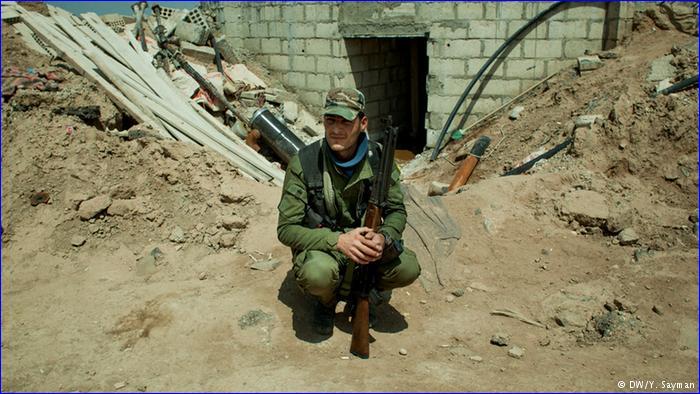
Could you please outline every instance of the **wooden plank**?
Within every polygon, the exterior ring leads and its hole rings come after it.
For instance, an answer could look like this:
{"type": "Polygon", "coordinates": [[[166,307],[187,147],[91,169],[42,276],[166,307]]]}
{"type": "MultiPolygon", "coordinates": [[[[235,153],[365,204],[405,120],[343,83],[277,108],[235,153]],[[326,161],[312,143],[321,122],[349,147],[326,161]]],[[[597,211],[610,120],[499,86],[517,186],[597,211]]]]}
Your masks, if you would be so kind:
{"type": "Polygon", "coordinates": [[[41,43],[35,38],[36,34],[23,23],[20,22],[13,25],[14,28],[18,31],[29,48],[34,50],[44,55],[51,56],[56,56],[54,51],[43,47],[41,43]]]}

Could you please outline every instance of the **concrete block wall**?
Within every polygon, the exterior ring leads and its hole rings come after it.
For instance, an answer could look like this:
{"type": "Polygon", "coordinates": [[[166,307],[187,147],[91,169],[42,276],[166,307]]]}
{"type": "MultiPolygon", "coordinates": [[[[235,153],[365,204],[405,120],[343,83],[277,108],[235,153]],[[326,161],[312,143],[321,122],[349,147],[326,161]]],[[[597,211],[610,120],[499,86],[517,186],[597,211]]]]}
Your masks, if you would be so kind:
{"type": "MultiPolygon", "coordinates": [[[[414,3],[291,3],[263,2],[251,3],[224,3],[225,32],[234,44],[248,49],[280,76],[284,85],[297,92],[306,103],[319,109],[322,105],[325,91],[332,87],[343,86],[362,88],[368,98],[368,116],[380,116],[406,110],[404,105],[390,104],[405,96],[405,92],[392,86],[407,86],[402,71],[408,68],[395,50],[398,37],[405,37],[405,32],[423,30],[428,41],[426,54],[428,58],[426,130],[441,130],[449,114],[465,88],[494,51],[511,35],[554,2],[444,2],[414,3]],[[358,27],[354,35],[343,34],[354,22],[358,27]]],[[[540,24],[498,61],[497,67],[490,70],[488,83],[484,85],[467,121],[468,125],[549,75],[575,63],[575,59],[587,50],[598,51],[605,45],[606,24],[615,23],[623,30],[629,25],[634,7],[622,3],[615,18],[611,18],[607,3],[574,3],[568,8],[556,13],[540,24]]],[[[463,105],[451,126],[455,127],[468,105],[463,105]]],[[[618,31],[618,37],[626,32],[618,31]]]]}

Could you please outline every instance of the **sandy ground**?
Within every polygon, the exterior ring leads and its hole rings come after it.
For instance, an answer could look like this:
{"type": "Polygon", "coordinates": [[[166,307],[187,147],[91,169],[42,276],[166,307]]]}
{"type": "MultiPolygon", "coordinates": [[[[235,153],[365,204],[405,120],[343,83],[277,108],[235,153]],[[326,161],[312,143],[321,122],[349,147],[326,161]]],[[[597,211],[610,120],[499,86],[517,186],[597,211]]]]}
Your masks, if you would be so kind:
{"type": "MultiPolygon", "coordinates": [[[[72,116],[53,113],[57,107],[100,105],[103,124],[119,125],[120,114],[95,86],[60,65],[27,49],[7,25],[3,25],[3,66],[52,68],[65,77],[58,92],[20,91],[3,103],[2,168],[2,391],[631,391],[632,381],[653,381],[653,391],[698,391],[697,89],[657,98],[648,95],[657,83],[646,81],[653,60],[672,54],[677,77],[697,74],[697,38],[641,24],[633,39],[600,69],[579,76],[573,69],[561,72],[519,104],[526,108],[518,121],[509,120],[506,111],[468,136],[490,135],[494,142],[462,193],[438,198],[462,232],[451,253],[435,262],[423,258],[425,280],[394,292],[391,304],[383,307],[368,361],[349,357],[349,324],[339,305],[334,336],[324,340],[311,332],[309,302],[300,294],[290,274],[290,251],[276,240],[276,207],[281,189],[248,180],[217,154],[196,146],[145,138],[130,140],[115,137],[72,116]],[[598,113],[603,117],[590,128],[575,130],[574,146],[521,176],[497,176],[538,148],[554,146],[572,133],[575,116],[598,113]],[[536,324],[490,313],[502,309],[513,310],[536,324]],[[254,262],[281,261],[273,271],[251,269],[254,262]],[[620,230],[632,228],[638,239],[620,244],[620,230]],[[49,194],[48,203],[29,204],[39,191],[49,194]],[[489,343],[496,334],[506,337],[506,347],[489,343]],[[516,346],[524,350],[521,359],[508,354],[516,346]],[[439,272],[445,286],[436,286],[434,273],[439,272]]],[[[432,165],[417,161],[404,182],[424,191],[431,181],[449,182],[468,145],[455,141],[432,165]]]]}

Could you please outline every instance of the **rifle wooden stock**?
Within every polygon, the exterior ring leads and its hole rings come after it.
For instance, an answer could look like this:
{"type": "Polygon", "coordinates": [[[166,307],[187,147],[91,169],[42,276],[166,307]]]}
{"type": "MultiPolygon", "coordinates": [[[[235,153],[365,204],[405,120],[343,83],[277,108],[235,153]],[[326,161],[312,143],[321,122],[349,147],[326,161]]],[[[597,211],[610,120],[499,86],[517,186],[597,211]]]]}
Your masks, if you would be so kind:
{"type": "Polygon", "coordinates": [[[355,314],[352,321],[352,337],[350,351],[355,356],[365,359],[369,358],[369,296],[361,297],[363,296],[357,298],[356,305],[355,314]]]}
{"type": "Polygon", "coordinates": [[[475,143],[468,157],[463,162],[454,177],[448,188],[448,191],[453,191],[466,183],[471,175],[474,169],[478,163],[480,158],[484,153],[490,142],[490,138],[486,136],[482,136],[475,143]]]}

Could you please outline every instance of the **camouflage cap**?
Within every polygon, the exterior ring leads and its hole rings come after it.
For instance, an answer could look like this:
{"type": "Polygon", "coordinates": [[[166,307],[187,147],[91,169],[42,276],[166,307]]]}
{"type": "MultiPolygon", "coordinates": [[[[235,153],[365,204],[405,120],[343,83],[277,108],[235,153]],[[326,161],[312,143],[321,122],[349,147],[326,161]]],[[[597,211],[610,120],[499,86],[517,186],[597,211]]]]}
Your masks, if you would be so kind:
{"type": "Polygon", "coordinates": [[[324,107],[324,115],[338,115],[350,121],[354,120],[358,113],[364,110],[365,106],[365,98],[363,93],[356,89],[346,88],[332,88],[327,94],[324,107]]]}

